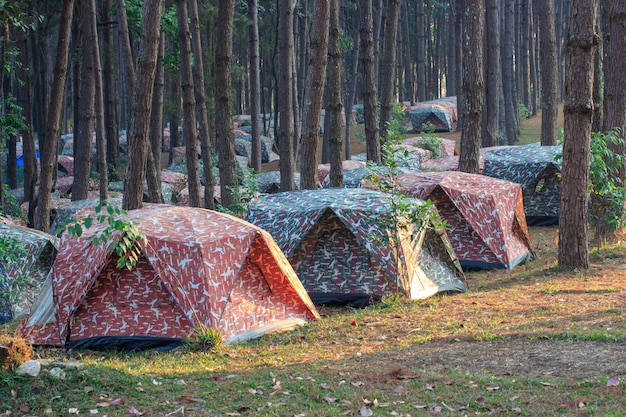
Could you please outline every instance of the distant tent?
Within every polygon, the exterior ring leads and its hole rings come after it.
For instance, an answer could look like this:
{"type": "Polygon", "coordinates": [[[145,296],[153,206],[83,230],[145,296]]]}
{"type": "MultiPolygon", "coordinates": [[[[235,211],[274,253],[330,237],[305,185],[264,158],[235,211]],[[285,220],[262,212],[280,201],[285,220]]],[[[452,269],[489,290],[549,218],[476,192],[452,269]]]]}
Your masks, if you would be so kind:
{"type": "Polygon", "coordinates": [[[485,176],[454,171],[452,172],[432,172],[399,174],[398,181],[400,190],[414,197],[434,201],[441,216],[449,225],[448,235],[459,261],[464,268],[505,268],[510,269],[532,257],[532,248],[523,208],[521,187],[514,183],[485,176]]]}
{"type": "MultiPolygon", "coordinates": [[[[131,270],[116,268],[117,255],[106,250],[105,245],[95,246],[88,240],[96,228],[89,229],[79,238],[71,238],[65,233],[46,289],[40,296],[37,307],[18,332],[31,343],[81,348],[120,347],[130,349],[154,347],[170,347],[180,344],[200,326],[218,329],[226,342],[244,341],[274,330],[289,328],[319,316],[315,308],[288,262],[268,233],[237,218],[204,209],[161,205],[147,205],[142,209],[129,211],[129,216],[147,236],[147,244],[140,243],[142,254],[136,267],[131,270]]],[[[109,242],[121,239],[120,234],[114,234],[109,242]]]]}
{"type": "MultiPolygon", "coordinates": [[[[51,268],[57,249],[57,239],[53,236],[43,232],[25,227],[0,223],[0,235],[4,239],[11,239],[6,243],[15,243],[7,248],[8,252],[14,251],[16,259],[10,260],[4,264],[0,263],[0,293],[7,291],[18,283],[18,288],[12,289],[17,302],[11,305],[0,306],[4,308],[4,312],[0,314],[0,324],[14,318],[18,318],[27,313],[41,290],[42,285],[51,268]],[[21,278],[26,278],[23,283],[21,278]]],[[[11,301],[5,292],[2,299],[11,301]]]]}
{"type": "Polygon", "coordinates": [[[433,104],[429,102],[422,102],[410,107],[408,111],[408,117],[415,132],[428,132],[431,128],[436,132],[449,132],[452,128],[452,123],[449,110],[443,106],[437,104],[433,104]]]}
{"type": "MultiPolygon", "coordinates": [[[[384,194],[377,191],[362,189],[331,188],[280,193],[261,197],[250,209],[247,219],[270,232],[293,266],[312,299],[315,303],[362,305],[378,300],[383,296],[396,293],[415,299],[428,297],[440,292],[465,292],[464,277],[445,233],[431,229],[413,230],[414,240],[405,236],[400,246],[400,258],[405,262],[409,279],[405,282],[397,280],[398,266],[391,246],[385,238],[389,231],[384,219],[390,215],[390,204],[384,194]]],[[[424,203],[414,199],[415,205],[424,203]]]]}
{"type": "Polygon", "coordinates": [[[562,152],[561,146],[543,146],[539,143],[507,147],[485,151],[483,155],[484,165],[483,174],[489,176],[519,183],[522,187],[524,198],[524,206],[528,225],[549,225],[558,224],[560,200],[560,183],[561,163],[555,157],[562,152]]]}
{"type": "Polygon", "coordinates": [[[435,137],[431,139],[419,136],[420,137],[410,137],[403,140],[401,145],[406,145],[430,150],[433,154],[432,158],[458,155],[459,153],[455,140],[435,137]],[[434,145],[438,145],[435,150],[431,149],[434,145]]]}

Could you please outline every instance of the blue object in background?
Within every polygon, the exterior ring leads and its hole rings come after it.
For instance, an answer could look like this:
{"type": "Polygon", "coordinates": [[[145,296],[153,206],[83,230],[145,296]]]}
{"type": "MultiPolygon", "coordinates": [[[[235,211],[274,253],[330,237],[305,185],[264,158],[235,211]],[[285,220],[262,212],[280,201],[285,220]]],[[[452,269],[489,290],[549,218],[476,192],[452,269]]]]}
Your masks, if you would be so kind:
{"type": "MultiPolygon", "coordinates": [[[[17,160],[17,166],[23,166],[24,164],[24,157],[22,154],[17,160]]],[[[36,158],[39,159],[40,157],[40,153],[38,149],[36,152],[36,158]]]]}

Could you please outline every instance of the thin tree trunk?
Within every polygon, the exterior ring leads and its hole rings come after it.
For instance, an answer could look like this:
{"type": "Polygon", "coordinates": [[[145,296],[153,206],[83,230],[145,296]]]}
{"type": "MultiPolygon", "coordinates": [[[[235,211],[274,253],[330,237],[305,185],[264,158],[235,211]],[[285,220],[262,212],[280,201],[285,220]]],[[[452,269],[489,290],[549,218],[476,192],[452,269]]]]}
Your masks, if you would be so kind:
{"type": "Polygon", "coordinates": [[[39,230],[48,232],[50,228],[50,196],[52,189],[55,159],[57,150],[57,143],[59,136],[63,100],[68,69],[70,37],[73,13],[74,0],[64,0],[60,23],[56,60],[54,68],[54,76],[46,120],[46,137],[48,142],[40,154],[41,176],[38,200],[36,226],[39,230]]]}
{"type": "Polygon", "coordinates": [[[233,30],[234,0],[224,0],[219,2],[215,59],[216,129],[216,137],[219,160],[221,195],[221,204],[228,208],[234,207],[239,201],[237,190],[238,186],[232,117],[232,89],[231,85],[233,30]]]}
{"type": "Polygon", "coordinates": [[[485,0],[485,43],[484,47],[485,61],[485,69],[484,73],[485,87],[484,117],[482,119],[482,146],[487,147],[499,145],[499,115],[500,79],[500,38],[498,0],[485,0]]]}
{"type": "Polygon", "coordinates": [[[95,124],[95,96],[96,92],[95,79],[95,55],[93,51],[96,40],[95,23],[91,23],[95,18],[95,10],[91,8],[91,1],[82,1],[80,9],[83,35],[82,40],[82,60],[80,80],[78,110],[76,120],[76,134],[74,138],[74,181],[72,186],[71,201],[85,200],[88,196],[89,185],[92,163],[92,142],[95,124]]]}
{"type": "MultiPolygon", "coordinates": [[[[318,157],[317,152],[320,128],[320,118],[326,78],[326,70],[329,59],[329,25],[330,7],[329,0],[314,0],[313,7],[313,19],[318,23],[313,28],[310,39],[310,46],[311,52],[308,65],[304,104],[304,121],[301,140],[302,147],[300,169],[300,189],[312,189],[317,187],[317,173],[318,157]]],[[[330,117],[328,106],[326,112],[326,117],[330,117]]]]}
{"type": "Polygon", "coordinates": [[[382,63],[380,75],[381,85],[380,98],[380,114],[379,129],[382,137],[386,139],[388,126],[391,121],[394,104],[396,103],[395,96],[394,82],[396,78],[397,46],[397,39],[400,5],[400,0],[388,0],[387,3],[385,25],[385,32],[382,63]]]}
{"type": "Polygon", "coordinates": [[[163,115],[164,66],[163,68],[164,45],[165,39],[162,30],[159,37],[158,52],[154,83],[150,116],[150,132],[149,149],[146,170],[146,176],[149,201],[153,203],[163,203],[162,189],[161,184],[161,153],[163,137],[163,127],[162,123],[163,115]]]}
{"type": "Polygon", "coordinates": [[[110,180],[115,181],[119,179],[119,139],[118,116],[117,108],[118,102],[116,78],[114,73],[115,69],[115,54],[113,30],[113,22],[110,21],[110,14],[112,4],[111,0],[106,0],[101,3],[101,17],[104,21],[104,27],[102,35],[102,70],[104,101],[105,105],[104,110],[106,137],[106,157],[108,168],[108,173],[110,180]]]}
{"type": "Polygon", "coordinates": [[[277,107],[279,112],[278,140],[280,151],[280,163],[281,191],[292,191],[295,187],[294,133],[294,127],[293,70],[294,41],[293,36],[293,16],[295,5],[295,0],[279,0],[279,43],[278,50],[279,74],[277,107]]]}
{"type": "MultiPolygon", "coordinates": [[[[360,30],[354,30],[353,46],[354,45],[356,46],[352,48],[351,55],[350,76],[347,83],[348,85],[345,104],[345,116],[346,120],[345,133],[345,159],[347,160],[351,159],[350,136],[352,121],[352,113],[355,102],[356,91],[358,76],[359,58],[360,30]]],[[[357,23],[358,21],[358,15],[357,17],[357,23]]]]}
{"type": "Polygon", "coordinates": [[[479,174],[479,154],[482,120],[482,113],[484,93],[483,60],[483,54],[484,0],[463,0],[463,23],[464,37],[463,66],[466,71],[463,78],[463,93],[464,99],[462,108],[464,124],[462,132],[460,147],[459,170],[465,172],[479,174]]]}
{"type": "Polygon", "coordinates": [[[609,15],[609,41],[606,50],[605,81],[605,119],[604,130],[607,131],[617,128],[622,128],[622,136],[626,135],[626,88],[624,88],[624,81],[626,74],[626,0],[612,0],[609,15]]]}
{"type": "Polygon", "coordinates": [[[126,94],[124,97],[124,102],[127,103],[126,110],[124,113],[125,126],[128,130],[130,123],[130,119],[131,105],[132,97],[135,93],[134,86],[135,79],[134,62],[130,40],[130,34],[127,21],[127,16],[125,2],[124,0],[116,0],[116,4],[118,25],[118,34],[120,41],[122,52],[122,59],[124,68],[125,76],[123,80],[126,86],[126,94]]]}
{"type": "Polygon", "coordinates": [[[599,41],[599,36],[595,33],[596,13],[595,0],[572,0],[570,16],[570,28],[568,38],[568,59],[566,74],[564,117],[564,135],[560,211],[559,222],[560,226],[558,248],[558,262],[560,267],[589,268],[588,242],[587,238],[588,230],[587,218],[588,214],[588,181],[590,166],[591,123],[593,112],[593,99],[592,94],[594,70],[593,55],[599,41]]]}
{"type": "Polygon", "coordinates": [[[555,130],[558,108],[558,79],[557,56],[557,43],[556,39],[554,6],[552,1],[539,1],[537,4],[539,9],[538,11],[540,35],[541,90],[542,116],[541,139],[541,144],[547,146],[556,145],[556,135],[555,130]]]}
{"type": "MultiPolygon", "coordinates": [[[[343,156],[344,152],[341,126],[343,105],[341,99],[341,53],[340,38],[339,15],[339,6],[337,1],[331,1],[330,10],[330,25],[328,55],[329,62],[327,88],[326,123],[324,134],[328,139],[329,146],[330,178],[330,187],[343,187],[343,156]]],[[[348,123],[348,117],[346,113],[346,123],[348,123]]]]}
{"type": "Polygon", "coordinates": [[[426,91],[425,50],[425,27],[424,4],[424,0],[417,0],[417,78],[417,99],[419,102],[426,100],[426,91]]]}
{"type": "Polygon", "coordinates": [[[146,163],[148,158],[150,113],[157,59],[160,27],[159,22],[163,6],[163,0],[145,0],[143,10],[141,41],[137,69],[137,77],[134,83],[134,90],[132,102],[130,124],[128,133],[129,149],[129,160],[125,182],[123,202],[123,208],[127,210],[140,208],[142,204],[146,163]]]}
{"type": "Polygon", "coordinates": [[[194,87],[196,102],[196,109],[200,138],[201,151],[203,160],[204,194],[204,207],[211,209],[215,209],[214,198],[214,184],[212,164],[212,155],[209,120],[208,119],[207,102],[204,73],[204,54],[201,39],[197,0],[189,0],[188,3],[190,22],[191,42],[194,58],[193,74],[194,80],[194,87]]]}
{"type": "Polygon", "coordinates": [[[514,12],[513,8],[514,0],[504,0],[502,35],[501,44],[502,77],[504,104],[505,129],[506,143],[510,145],[514,144],[517,139],[516,116],[516,104],[514,101],[514,85],[515,81],[514,74],[514,12]]]}
{"type": "Polygon", "coordinates": [[[360,51],[359,55],[361,65],[363,86],[365,127],[367,160],[377,163],[381,163],[381,147],[379,133],[378,114],[376,102],[377,98],[376,77],[376,68],[374,58],[374,47],[372,5],[370,0],[359,0],[360,16],[360,22],[359,26],[360,36],[360,51]]]}
{"type": "Polygon", "coordinates": [[[258,16],[258,0],[248,0],[248,17],[251,23],[249,27],[250,69],[251,121],[251,125],[252,129],[251,134],[252,146],[251,167],[257,172],[261,172],[262,156],[262,151],[260,125],[261,99],[260,76],[260,62],[259,39],[258,16]]]}

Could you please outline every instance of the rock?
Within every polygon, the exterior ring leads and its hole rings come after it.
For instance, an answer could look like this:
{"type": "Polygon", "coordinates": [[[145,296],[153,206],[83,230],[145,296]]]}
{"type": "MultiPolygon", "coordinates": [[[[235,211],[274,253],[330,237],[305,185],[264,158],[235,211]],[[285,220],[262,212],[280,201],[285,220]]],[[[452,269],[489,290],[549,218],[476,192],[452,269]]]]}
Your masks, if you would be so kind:
{"type": "Polygon", "coordinates": [[[65,377],[65,371],[64,371],[59,367],[55,367],[49,370],[49,375],[52,377],[59,379],[64,379],[65,377]]]}
{"type": "Polygon", "coordinates": [[[35,360],[29,360],[18,367],[15,372],[17,375],[35,377],[39,374],[41,370],[41,366],[39,362],[35,360]]]}

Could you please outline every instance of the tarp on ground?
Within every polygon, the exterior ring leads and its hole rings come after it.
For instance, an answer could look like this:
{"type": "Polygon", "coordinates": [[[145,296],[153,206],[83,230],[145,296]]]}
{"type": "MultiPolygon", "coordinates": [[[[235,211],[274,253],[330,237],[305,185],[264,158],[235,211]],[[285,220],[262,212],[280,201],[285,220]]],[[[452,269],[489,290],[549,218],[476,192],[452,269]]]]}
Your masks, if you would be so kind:
{"type": "MultiPolygon", "coordinates": [[[[19,334],[31,343],[79,348],[121,347],[131,349],[178,345],[194,334],[195,329],[204,326],[218,330],[226,342],[235,342],[257,337],[270,330],[292,327],[319,316],[314,306],[290,265],[268,232],[237,218],[205,209],[150,204],[141,209],[129,211],[129,220],[139,223],[139,229],[147,236],[147,243],[140,243],[141,253],[137,266],[130,270],[116,268],[117,254],[106,250],[106,245],[93,245],[89,239],[102,225],[87,229],[79,239],[64,235],[52,270],[49,291],[43,293],[36,309],[19,329],[19,334]]],[[[107,244],[119,241],[123,236],[114,232],[107,244]]]]}
{"type": "MultiPolygon", "coordinates": [[[[400,263],[397,262],[388,239],[389,227],[386,221],[391,214],[389,201],[386,195],[375,190],[359,189],[332,188],[279,193],[262,197],[250,208],[247,219],[270,232],[291,263],[315,303],[341,303],[357,305],[365,304],[379,299],[383,296],[397,293],[415,299],[428,297],[440,292],[458,292],[465,291],[464,277],[444,231],[436,231],[430,228],[412,231],[414,239],[404,236],[399,248],[400,263]],[[398,265],[405,264],[408,278],[404,280],[398,279],[398,265]]],[[[413,199],[414,204],[424,203],[413,199]]]]}
{"type": "Polygon", "coordinates": [[[524,197],[524,206],[528,225],[551,225],[558,224],[560,200],[560,184],[561,162],[555,157],[562,152],[562,146],[543,146],[539,143],[499,148],[483,152],[484,167],[483,174],[489,176],[506,180],[520,184],[522,188],[524,197]]]}
{"type": "Polygon", "coordinates": [[[524,213],[523,201],[521,188],[518,184],[481,175],[464,173],[456,171],[447,172],[429,172],[400,174],[397,179],[400,190],[408,195],[425,200],[429,199],[434,202],[442,218],[447,221],[449,237],[457,257],[464,268],[479,268],[488,269],[503,268],[510,269],[532,258],[532,247],[524,213]]]}

